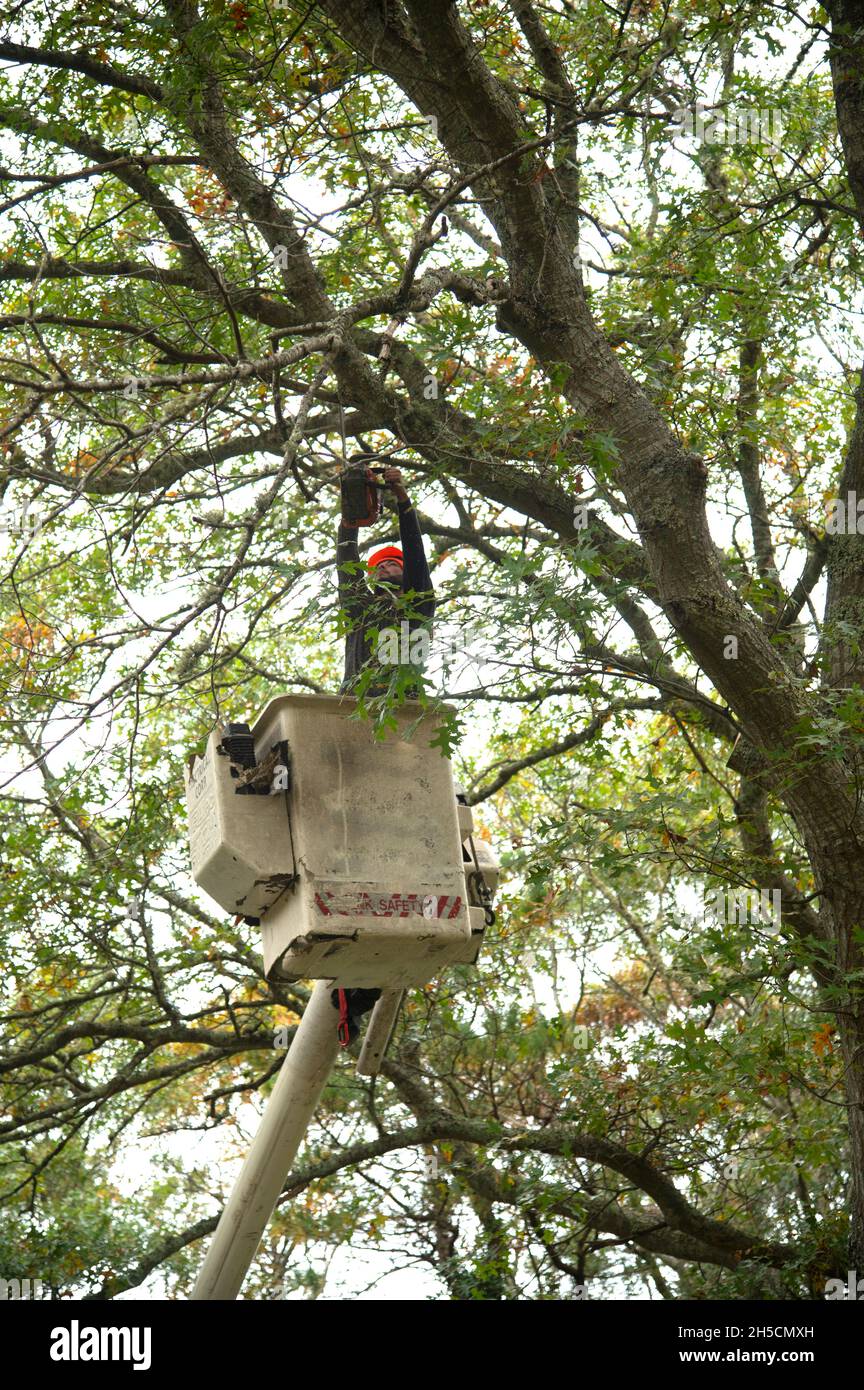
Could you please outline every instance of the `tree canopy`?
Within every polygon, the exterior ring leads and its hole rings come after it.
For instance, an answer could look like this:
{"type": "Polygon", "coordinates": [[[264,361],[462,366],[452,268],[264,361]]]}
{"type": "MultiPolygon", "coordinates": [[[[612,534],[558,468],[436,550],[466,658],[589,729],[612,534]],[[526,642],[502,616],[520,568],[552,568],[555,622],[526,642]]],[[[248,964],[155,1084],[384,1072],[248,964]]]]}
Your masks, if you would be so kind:
{"type": "MultiPolygon", "coordinates": [[[[245,1297],[329,1296],[397,1272],[442,1299],[685,1298],[821,1299],[827,1279],[864,1266],[864,928],[862,768],[864,688],[864,397],[859,379],[864,153],[864,6],[851,0],[816,6],[749,0],[302,0],[23,1],[9,8],[0,31],[0,1010],[0,1270],[100,1300],[131,1290],[185,1297],[241,1156],[311,989],[266,981],[255,928],[223,918],[192,884],[185,837],[183,765],[218,720],[253,715],[275,691],[337,691],[343,655],[334,563],[340,461],[357,449],[398,456],[425,533],[439,605],[422,700],[448,709],[444,744],[505,870],[498,916],[476,970],[460,966],[408,998],[381,1076],[371,1085],[341,1063],[244,1288],[245,1297]]],[[[416,672],[396,668],[391,690],[360,705],[383,735],[416,672]]],[[[360,548],[398,535],[391,511],[360,548]]]]}

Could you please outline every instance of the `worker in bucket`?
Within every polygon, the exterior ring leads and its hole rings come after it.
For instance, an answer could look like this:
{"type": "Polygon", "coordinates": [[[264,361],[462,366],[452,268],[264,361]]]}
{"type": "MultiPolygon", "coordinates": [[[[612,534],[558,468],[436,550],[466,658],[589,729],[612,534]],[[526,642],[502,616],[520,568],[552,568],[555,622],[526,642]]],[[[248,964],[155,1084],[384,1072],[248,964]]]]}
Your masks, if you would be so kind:
{"type": "MultiPolygon", "coordinates": [[[[360,568],[357,526],[347,525],[344,516],[340,519],[337,547],[337,566],[340,606],[347,625],[344,676],[340,692],[355,691],[362,675],[368,671],[372,679],[359,686],[364,695],[378,695],[388,690],[387,665],[406,660],[406,637],[424,628],[428,639],[435,608],[435,596],[417,517],[405,487],[400,468],[391,466],[383,468],[383,484],[390,489],[397,503],[401,546],[388,545],[373,553],[367,561],[369,583],[360,568]]],[[[410,643],[411,665],[419,645],[412,637],[410,643]]]]}
{"type": "MultiPolygon", "coordinates": [[[[373,553],[367,562],[369,583],[360,568],[358,529],[341,518],[338,532],[337,563],[340,606],[347,624],[344,677],[340,692],[352,691],[365,671],[372,672],[372,679],[362,691],[369,696],[383,693],[388,689],[380,639],[387,629],[396,629],[399,651],[404,623],[409,634],[424,626],[429,632],[435,609],[434,591],[417,518],[398,467],[390,466],[383,468],[383,485],[389,488],[397,501],[401,547],[389,545],[373,553]]],[[[358,1036],[361,1017],[373,1007],[381,992],[377,989],[340,989],[332,991],[332,1003],[339,1013],[338,1036],[344,1048],[358,1036]]],[[[366,523],[377,515],[376,503],[366,523]]]]}

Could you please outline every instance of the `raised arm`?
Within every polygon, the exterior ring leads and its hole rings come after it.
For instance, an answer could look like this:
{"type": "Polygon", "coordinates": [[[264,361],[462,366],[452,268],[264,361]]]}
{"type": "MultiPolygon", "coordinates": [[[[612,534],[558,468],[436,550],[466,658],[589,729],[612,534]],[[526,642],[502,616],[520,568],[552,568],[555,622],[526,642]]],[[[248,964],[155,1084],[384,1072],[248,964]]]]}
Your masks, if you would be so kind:
{"type": "Polygon", "coordinates": [[[397,501],[403,562],[402,588],[404,593],[413,592],[420,596],[411,605],[412,611],[419,616],[429,619],[433,617],[436,604],[433,585],[418,520],[402,480],[401,472],[396,468],[387,468],[384,474],[385,481],[389,483],[397,501]]]}
{"type": "Polygon", "coordinates": [[[412,604],[412,610],[422,617],[430,619],[434,616],[436,603],[433,584],[427,561],[418,519],[410,500],[399,503],[400,540],[403,551],[403,592],[413,592],[420,595],[412,604]]]}

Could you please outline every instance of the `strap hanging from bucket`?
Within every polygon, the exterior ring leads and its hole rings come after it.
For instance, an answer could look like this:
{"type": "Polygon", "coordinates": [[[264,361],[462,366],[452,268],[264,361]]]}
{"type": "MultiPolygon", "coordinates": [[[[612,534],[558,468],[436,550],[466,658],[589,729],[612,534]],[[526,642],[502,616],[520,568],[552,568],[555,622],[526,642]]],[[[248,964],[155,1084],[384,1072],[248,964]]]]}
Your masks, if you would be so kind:
{"type": "Polygon", "coordinates": [[[477,894],[483,906],[485,922],[488,927],[496,924],[496,914],[491,905],[493,895],[478,861],[473,834],[469,834],[467,841],[470,848],[475,868],[475,872],[470,876],[475,880],[477,894]]]}
{"type": "Polygon", "coordinates": [[[347,994],[345,990],[340,988],[338,992],[339,1014],[339,1021],[337,1031],[340,1045],[343,1049],[348,1047],[350,1043],[350,1029],[347,994]]]}

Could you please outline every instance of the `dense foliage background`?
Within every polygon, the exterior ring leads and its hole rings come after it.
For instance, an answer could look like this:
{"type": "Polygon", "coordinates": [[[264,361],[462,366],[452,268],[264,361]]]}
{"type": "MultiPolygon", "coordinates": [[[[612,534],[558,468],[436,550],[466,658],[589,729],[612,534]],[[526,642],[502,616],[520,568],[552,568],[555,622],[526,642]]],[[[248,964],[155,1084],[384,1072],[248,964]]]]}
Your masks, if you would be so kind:
{"type": "MultiPolygon", "coordinates": [[[[0,1006],[0,1274],[41,1279],[75,1296],[185,1296],[282,1055],[273,1032],[296,1024],[310,992],[264,981],[255,930],[225,919],[191,884],[185,840],[183,763],[220,718],[248,718],[277,690],[337,690],[342,671],[333,554],[343,448],[397,446],[433,559],[440,639],[425,698],[450,703],[449,740],[480,825],[506,866],[498,919],[477,969],[456,969],[408,999],[384,1074],[372,1087],[343,1059],[245,1287],[244,1297],[337,1296],[398,1272],[385,1288],[447,1299],[678,1298],[819,1298],[832,1274],[845,1279],[862,1109],[860,861],[829,817],[822,838],[837,864],[823,873],[805,814],[819,786],[853,838],[860,799],[860,538],[826,534],[826,500],[856,483],[861,251],[860,83],[835,57],[858,42],[854,6],[640,0],[293,3],[25,3],[8,10],[0,43],[0,478],[3,572],[0,588],[0,1006]],[[678,532],[627,481],[647,421],[702,467],[711,531],[702,552],[724,595],[691,621],[689,589],[667,583],[688,524],[700,536],[690,474],[639,467],[681,503],[678,532]],[[701,908],[706,892],[780,889],[783,924],[716,921],[701,908]],[[700,101],[727,115],[727,132],[681,134],[680,115],[700,101]],[[569,294],[607,354],[566,346],[569,294]],[[709,610],[742,650],[708,645],[709,610]],[[757,136],[740,139],[739,112],[761,113],[757,136]]],[[[367,702],[365,717],[386,724],[387,700],[367,702]]]]}

